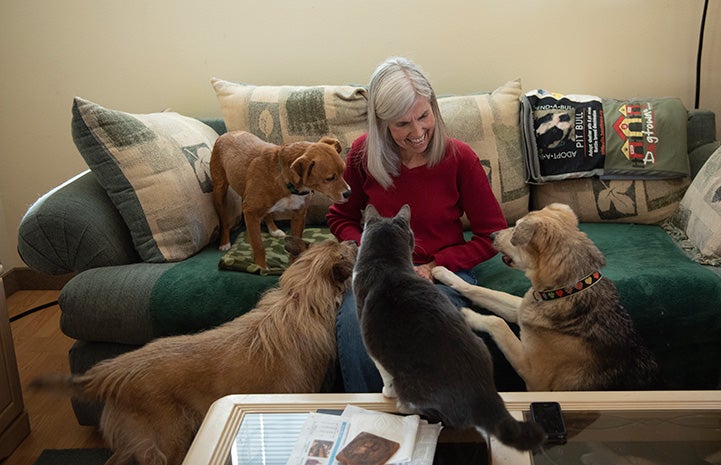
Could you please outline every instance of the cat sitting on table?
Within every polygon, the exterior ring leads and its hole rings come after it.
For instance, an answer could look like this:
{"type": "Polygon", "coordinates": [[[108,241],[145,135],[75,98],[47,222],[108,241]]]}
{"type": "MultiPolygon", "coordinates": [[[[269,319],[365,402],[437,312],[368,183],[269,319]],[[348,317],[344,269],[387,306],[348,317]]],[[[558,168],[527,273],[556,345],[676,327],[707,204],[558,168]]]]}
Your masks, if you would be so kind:
{"type": "Polygon", "coordinates": [[[369,354],[379,370],[384,383],[383,395],[397,399],[398,410],[404,413],[417,413],[433,421],[440,421],[447,427],[459,429],[474,428],[494,436],[503,443],[519,450],[533,450],[545,440],[545,434],[540,425],[530,422],[519,422],[511,416],[495,387],[492,359],[483,341],[473,333],[460,312],[433,283],[417,275],[412,262],[414,236],[410,226],[410,206],[404,205],[394,218],[382,218],[371,204],[365,210],[364,230],[353,274],[353,285],[363,340],[369,354]]]}

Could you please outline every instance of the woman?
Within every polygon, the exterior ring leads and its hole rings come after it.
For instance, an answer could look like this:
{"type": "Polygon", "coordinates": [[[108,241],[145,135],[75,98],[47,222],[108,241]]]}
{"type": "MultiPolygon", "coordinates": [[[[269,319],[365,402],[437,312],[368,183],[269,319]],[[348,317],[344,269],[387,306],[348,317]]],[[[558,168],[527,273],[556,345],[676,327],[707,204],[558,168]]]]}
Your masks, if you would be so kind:
{"type": "MultiPolygon", "coordinates": [[[[372,75],[368,92],[368,132],[354,142],[347,156],[344,177],[353,191],[347,203],[331,205],[327,219],[331,232],[340,240],[353,240],[360,244],[362,229],[362,210],[371,203],[382,216],[394,216],[403,204],[411,206],[411,225],[415,237],[414,262],[416,271],[420,276],[432,281],[431,269],[438,265],[445,266],[468,282],[476,284],[471,268],[495,255],[489,235],[507,226],[500,207],[492,192],[488,179],[477,156],[467,144],[448,137],[432,87],[418,66],[405,58],[393,57],[381,64],[372,75]],[[464,239],[462,217],[465,212],[473,235],[469,242],[464,239]]],[[[337,327],[339,359],[346,392],[379,392],[382,388],[382,380],[363,346],[353,292],[348,290],[338,314],[337,327]]],[[[453,289],[437,283],[457,306],[468,306],[469,302],[453,289]]]]}

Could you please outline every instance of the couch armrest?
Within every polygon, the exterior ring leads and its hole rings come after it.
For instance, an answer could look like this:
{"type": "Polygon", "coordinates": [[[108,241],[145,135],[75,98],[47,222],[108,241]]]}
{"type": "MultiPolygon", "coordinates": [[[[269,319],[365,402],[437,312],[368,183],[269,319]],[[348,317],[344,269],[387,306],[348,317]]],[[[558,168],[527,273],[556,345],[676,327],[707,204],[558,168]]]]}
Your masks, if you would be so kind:
{"type": "Polygon", "coordinates": [[[18,251],[21,257],[29,267],[47,274],[60,274],[83,271],[91,268],[133,263],[141,261],[134,247],[130,233],[120,214],[94,176],[91,171],[86,171],[57,187],[41,197],[27,211],[20,224],[18,234],[18,251]]]}

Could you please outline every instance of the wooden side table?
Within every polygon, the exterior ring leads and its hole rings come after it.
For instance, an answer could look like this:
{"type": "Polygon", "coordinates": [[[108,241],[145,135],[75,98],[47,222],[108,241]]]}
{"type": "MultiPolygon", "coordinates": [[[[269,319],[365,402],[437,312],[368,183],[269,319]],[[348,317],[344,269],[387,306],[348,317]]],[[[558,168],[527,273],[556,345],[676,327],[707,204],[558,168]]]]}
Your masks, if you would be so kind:
{"type": "Polygon", "coordinates": [[[0,460],[7,458],[30,432],[29,419],[24,407],[15,354],[2,278],[3,267],[0,263],[0,460]]]}

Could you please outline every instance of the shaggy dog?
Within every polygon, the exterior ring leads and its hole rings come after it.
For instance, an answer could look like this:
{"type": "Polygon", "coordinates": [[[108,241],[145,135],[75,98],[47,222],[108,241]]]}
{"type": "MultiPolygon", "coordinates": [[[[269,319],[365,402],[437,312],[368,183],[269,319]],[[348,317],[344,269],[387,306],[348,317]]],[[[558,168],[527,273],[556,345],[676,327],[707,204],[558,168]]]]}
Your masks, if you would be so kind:
{"type": "MultiPolygon", "coordinates": [[[[65,388],[82,398],[105,402],[100,423],[104,438],[114,453],[105,465],[127,464],[134,458],[138,465],[155,464],[180,464],[210,405],[222,396],[240,393],[275,393],[318,392],[336,354],[335,327],[336,311],[349,284],[357,250],[355,243],[327,240],[310,245],[281,275],[278,286],[266,292],[253,310],[214,329],[195,334],[160,338],[139,349],[100,363],[82,375],[40,378],[33,382],[34,387],[65,388]]],[[[304,242],[289,235],[286,239],[286,249],[293,255],[307,246],[304,242]]]]}
{"type": "Polygon", "coordinates": [[[507,265],[524,271],[532,285],[523,298],[466,283],[444,267],[436,267],[433,271],[434,278],[456,289],[476,304],[501,316],[483,315],[468,309],[461,309],[473,330],[488,332],[514,368],[523,379],[529,391],[574,390],[637,390],[657,388],[660,384],[657,364],[652,355],[642,344],[629,316],[620,303],[615,285],[598,271],[605,263],[605,258],[592,241],[578,229],[577,217],[566,204],[552,204],[520,219],[515,226],[492,234],[494,248],[503,254],[503,260],[507,265]],[[506,321],[520,325],[520,340],[512,331],[506,321]]]}

